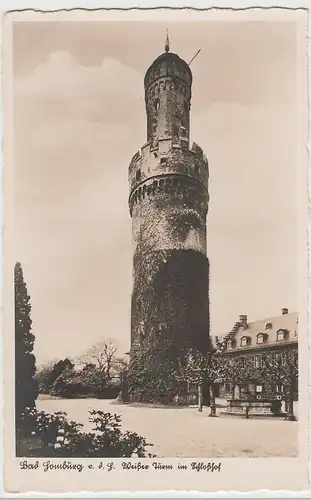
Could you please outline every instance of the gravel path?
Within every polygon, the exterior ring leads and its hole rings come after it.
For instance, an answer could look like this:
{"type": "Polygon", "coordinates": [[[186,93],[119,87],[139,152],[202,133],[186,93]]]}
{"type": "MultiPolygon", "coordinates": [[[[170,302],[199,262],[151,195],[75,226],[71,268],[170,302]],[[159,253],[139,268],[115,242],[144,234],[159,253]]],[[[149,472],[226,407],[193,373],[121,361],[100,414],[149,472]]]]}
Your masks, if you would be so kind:
{"type": "Polygon", "coordinates": [[[206,458],[221,457],[288,457],[297,455],[298,423],[275,419],[245,419],[234,417],[228,417],[208,418],[209,411],[207,407],[201,414],[194,408],[186,408],[180,409],[170,408],[166,409],[145,407],[134,407],[127,405],[116,405],[108,400],[87,399],[73,400],[61,399],[57,400],[39,399],[36,408],[52,413],[56,411],[65,411],[70,419],[81,423],[85,426],[85,430],[91,430],[91,425],[88,421],[88,409],[100,409],[104,411],[121,415],[123,428],[136,432],[145,437],[147,441],[154,444],[150,451],[160,457],[206,458]]]}

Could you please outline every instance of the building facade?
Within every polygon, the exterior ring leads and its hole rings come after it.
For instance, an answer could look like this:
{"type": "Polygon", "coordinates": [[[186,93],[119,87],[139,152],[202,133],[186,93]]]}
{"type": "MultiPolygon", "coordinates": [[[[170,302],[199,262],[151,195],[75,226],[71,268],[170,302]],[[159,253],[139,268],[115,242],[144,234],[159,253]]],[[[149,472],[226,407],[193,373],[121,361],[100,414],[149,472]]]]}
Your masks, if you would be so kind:
{"type": "MultiPolygon", "coordinates": [[[[237,322],[229,333],[222,338],[215,337],[216,344],[222,344],[224,349],[224,354],[237,361],[240,368],[241,372],[247,367],[258,369],[265,373],[265,364],[264,359],[268,356],[272,366],[280,366],[281,373],[283,367],[285,373],[288,364],[294,362],[298,370],[298,313],[289,313],[287,308],[284,308],[281,315],[263,320],[248,322],[246,315],[240,315],[239,321],[237,322]]],[[[235,386],[229,381],[226,383],[219,383],[216,388],[217,394],[221,397],[233,397],[236,399],[243,396],[243,391],[253,394],[255,398],[260,399],[265,389],[265,381],[256,384],[250,381],[241,387],[235,386]]],[[[285,388],[281,381],[273,386],[273,398],[283,400],[285,397],[285,388]]],[[[298,399],[298,389],[296,387],[294,397],[298,399]]]]}
{"type": "Polygon", "coordinates": [[[167,40],[165,52],[156,59],[147,70],[144,81],[147,122],[147,141],[131,160],[129,167],[129,207],[132,221],[133,271],[133,284],[131,310],[131,345],[137,344],[142,345],[160,337],[166,340],[168,345],[175,346],[175,355],[185,347],[203,348],[208,344],[209,324],[209,263],[207,258],[206,225],[209,198],[208,191],[208,161],[198,144],[189,145],[192,74],[189,65],[176,54],[170,52],[167,40]]]}

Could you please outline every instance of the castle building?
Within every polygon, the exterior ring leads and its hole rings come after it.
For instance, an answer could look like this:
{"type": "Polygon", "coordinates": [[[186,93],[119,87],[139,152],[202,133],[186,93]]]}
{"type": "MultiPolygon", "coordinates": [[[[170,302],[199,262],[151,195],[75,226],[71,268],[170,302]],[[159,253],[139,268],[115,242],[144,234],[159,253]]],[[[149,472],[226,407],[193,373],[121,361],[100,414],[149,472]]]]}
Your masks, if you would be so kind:
{"type": "Polygon", "coordinates": [[[207,257],[207,245],[206,222],[209,198],[208,191],[208,162],[201,149],[196,143],[189,147],[192,73],[188,64],[176,54],[170,52],[168,39],[163,53],[153,62],[147,71],[144,80],[145,98],[147,121],[147,141],[133,157],[129,166],[129,207],[132,221],[133,269],[133,283],[131,313],[131,344],[141,345],[162,338],[166,344],[176,348],[175,354],[185,347],[206,348],[209,336],[209,265],[207,257]]]}
{"type": "MultiPolygon", "coordinates": [[[[238,361],[241,371],[248,365],[258,369],[264,368],[264,356],[269,355],[273,364],[280,364],[285,367],[290,362],[294,362],[298,367],[298,314],[295,312],[289,313],[287,308],[283,308],[282,313],[278,316],[261,320],[249,322],[246,315],[240,315],[239,319],[229,333],[222,338],[216,337],[215,340],[216,344],[223,344],[224,350],[224,354],[238,361]]],[[[216,394],[221,397],[229,397],[232,393],[232,384],[228,383],[219,383],[216,389],[216,394]]],[[[253,384],[250,380],[247,389],[259,399],[263,391],[265,383],[261,384],[253,384]]],[[[285,392],[283,384],[279,383],[274,386],[275,397],[281,400],[285,398],[285,392]]],[[[298,389],[293,397],[298,398],[298,389]]]]}

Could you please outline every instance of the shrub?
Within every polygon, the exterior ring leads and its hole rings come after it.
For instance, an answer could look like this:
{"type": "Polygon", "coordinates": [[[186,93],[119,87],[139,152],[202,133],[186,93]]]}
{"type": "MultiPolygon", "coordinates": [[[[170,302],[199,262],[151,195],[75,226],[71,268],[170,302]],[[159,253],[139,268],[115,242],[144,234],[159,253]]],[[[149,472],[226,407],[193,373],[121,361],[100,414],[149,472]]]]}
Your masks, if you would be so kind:
{"type": "Polygon", "coordinates": [[[20,445],[18,455],[23,456],[52,457],[81,457],[85,458],[106,457],[149,457],[154,456],[146,451],[147,446],[153,446],[142,437],[135,433],[121,430],[121,416],[97,410],[89,410],[89,421],[94,424],[93,432],[87,433],[81,431],[82,425],[76,422],[67,420],[65,413],[59,412],[52,414],[27,408],[23,415],[22,425],[19,436],[20,445]],[[40,446],[23,454],[23,444],[30,438],[39,439],[40,446]]]}

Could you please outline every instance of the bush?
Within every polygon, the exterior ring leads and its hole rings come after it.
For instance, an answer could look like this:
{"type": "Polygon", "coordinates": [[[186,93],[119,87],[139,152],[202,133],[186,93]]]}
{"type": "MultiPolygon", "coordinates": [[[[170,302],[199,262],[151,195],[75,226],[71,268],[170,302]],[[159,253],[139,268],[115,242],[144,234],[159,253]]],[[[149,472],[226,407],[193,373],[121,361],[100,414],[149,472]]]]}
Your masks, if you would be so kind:
{"type": "Polygon", "coordinates": [[[79,370],[75,370],[73,364],[70,360],[66,359],[53,364],[43,366],[39,371],[36,378],[38,382],[39,388],[41,393],[48,394],[55,396],[67,398],[94,397],[104,399],[115,399],[117,398],[121,388],[119,380],[111,380],[107,379],[106,374],[93,364],[89,363],[79,370]]]}
{"type": "Polygon", "coordinates": [[[146,446],[153,446],[136,433],[121,430],[121,417],[115,414],[106,413],[98,410],[89,411],[89,421],[94,424],[93,432],[85,433],[81,431],[82,425],[76,422],[67,420],[65,412],[57,412],[52,414],[27,408],[23,415],[22,423],[19,434],[17,456],[56,457],[81,457],[85,458],[106,457],[149,457],[153,456],[146,451],[146,446]],[[28,448],[27,453],[23,452],[24,444],[29,442],[29,438],[37,441],[37,448],[33,449],[28,448]]]}

